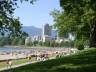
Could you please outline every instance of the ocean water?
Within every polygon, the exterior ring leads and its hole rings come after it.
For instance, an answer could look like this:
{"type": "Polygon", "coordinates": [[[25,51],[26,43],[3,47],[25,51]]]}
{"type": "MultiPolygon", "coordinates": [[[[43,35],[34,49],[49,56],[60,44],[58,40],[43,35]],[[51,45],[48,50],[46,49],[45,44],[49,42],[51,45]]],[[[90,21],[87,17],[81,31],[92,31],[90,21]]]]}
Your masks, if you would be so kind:
{"type": "Polygon", "coordinates": [[[19,51],[30,51],[30,49],[20,48],[10,48],[4,47],[0,47],[0,52],[6,52],[19,51]]]}
{"type": "MultiPolygon", "coordinates": [[[[64,51],[66,48],[37,48],[39,47],[33,48],[13,48],[9,47],[11,48],[5,47],[0,47],[0,52],[14,52],[14,51],[18,52],[23,51],[23,52],[26,51],[27,52],[32,51],[30,52],[39,51],[56,51],[61,50],[59,51],[64,51]]],[[[67,48],[67,49],[68,49],[69,48],[67,48]]]]}

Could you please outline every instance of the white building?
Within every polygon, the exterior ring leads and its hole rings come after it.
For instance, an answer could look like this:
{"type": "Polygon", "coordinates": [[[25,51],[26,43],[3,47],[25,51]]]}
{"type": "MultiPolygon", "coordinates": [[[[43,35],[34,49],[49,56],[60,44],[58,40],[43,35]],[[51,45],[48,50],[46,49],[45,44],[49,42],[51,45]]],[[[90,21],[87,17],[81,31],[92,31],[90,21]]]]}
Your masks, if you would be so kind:
{"type": "Polygon", "coordinates": [[[43,35],[45,36],[42,36],[42,41],[44,42],[52,40],[51,39],[51,37],[47,35],[43,35]]]}
{"type": "Polygon", "coordinates": [[[31,38],[29,37],[28,36],[25,40],[25,45],[26,45],[31,42],[31,38]]]}
{"type": "Polygon", "coordinates": [[[42,36],[46,35],[51,36],[51,26],[50,28],[49,24],[45,24],[44,26],[43,24],[42,32],[42,36]]]}
{"type": "Polygon", "coordinates": [[[40,35],[35,35],[37,36],[32,36],[31,39],[32,43],[34,41],[40,41],[38,42],[42,41],[42,36],[40,35]]]}

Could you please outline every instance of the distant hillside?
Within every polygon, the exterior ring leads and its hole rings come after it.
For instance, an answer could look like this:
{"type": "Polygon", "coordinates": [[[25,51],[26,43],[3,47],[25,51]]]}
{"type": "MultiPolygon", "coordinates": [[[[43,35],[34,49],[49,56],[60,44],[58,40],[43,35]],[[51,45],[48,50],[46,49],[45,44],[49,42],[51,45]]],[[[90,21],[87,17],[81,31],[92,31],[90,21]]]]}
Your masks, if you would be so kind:
{"type": "MultiPolygon", "coordinates": [[[[22,30],[29,34],[29,36],[40,35],[42,34],[42,30],[43,29],[32,26],[23,26],[22,30]]],[[[56,32],[53,30],[52,29],[51,37],[55,37],[56,36],[56,32]]]]}
{"type": "Polygon", "coordinates": [[[22,30],[29,34],[29,36],[40,35],[42,34],[42,29],[32,26],[23,26],[22,30]]]}

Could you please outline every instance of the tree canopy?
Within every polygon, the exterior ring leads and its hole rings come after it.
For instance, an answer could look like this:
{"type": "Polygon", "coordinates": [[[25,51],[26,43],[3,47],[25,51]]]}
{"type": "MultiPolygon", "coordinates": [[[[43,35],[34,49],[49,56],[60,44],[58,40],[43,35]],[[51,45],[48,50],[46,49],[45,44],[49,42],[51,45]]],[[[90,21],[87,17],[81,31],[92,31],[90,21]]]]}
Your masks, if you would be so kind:
{"type": "Polygon", "coordinates": [[[92,47],[96,47],[96,0],[60,0],[60,6],[62,7],[63,11],[53,11],[53,15],[55,23],[55,25],[57,28],[59,32],[60,35],[61,33],[61,35],[65,33],[63,32],[70,32],[74,34],[75,34],[76,38],[76,40],[84,40],[81,42],[87,41],[85,40],[89,40],[89,44],[90,42],[89,46],[92,47]]]}
{"type": "Polygon", "coordinates": [[[3,35],[6,33],[4,32],[8,32],[9,35],[13,34],[11,35],[14,36],[12,35],[17,36],[18,36],[22,34],[23,34],[25,33],[21,31],[21,27],[22,25],[19,20],[18,18],[14,18],[14,12],[15,10],[18,6],[17,2],[20,1],[22,3],[24,1],[25,1],[29,2],[33,4],[34,1],[37,1],[35,0],[0,0],[0,34],[3,35]]]}

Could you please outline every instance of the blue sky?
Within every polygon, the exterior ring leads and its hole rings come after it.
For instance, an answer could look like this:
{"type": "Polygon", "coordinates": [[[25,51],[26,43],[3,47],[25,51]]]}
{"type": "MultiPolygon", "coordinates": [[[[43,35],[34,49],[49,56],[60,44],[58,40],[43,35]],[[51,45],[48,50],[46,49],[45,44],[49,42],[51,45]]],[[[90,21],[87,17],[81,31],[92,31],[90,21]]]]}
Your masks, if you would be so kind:
{"type": "Polygon", "coordinates": [[[20,19],[21,23],[25,26],[33,26],[41,28],[43,24],[46,24],[47,23],[51,25],[53,24],[53,19],[51,15],[50,16],[50,12],[54,9],[60,9],[59,2],[59,0],[38,0],[38,1],[34,3],[34,5],[29,4],[31,3],[24,2],[23,4],[19,3],[20,8],[17,8],[15,11],[14,16],[16,17],[20,17],[20,19]]]}

